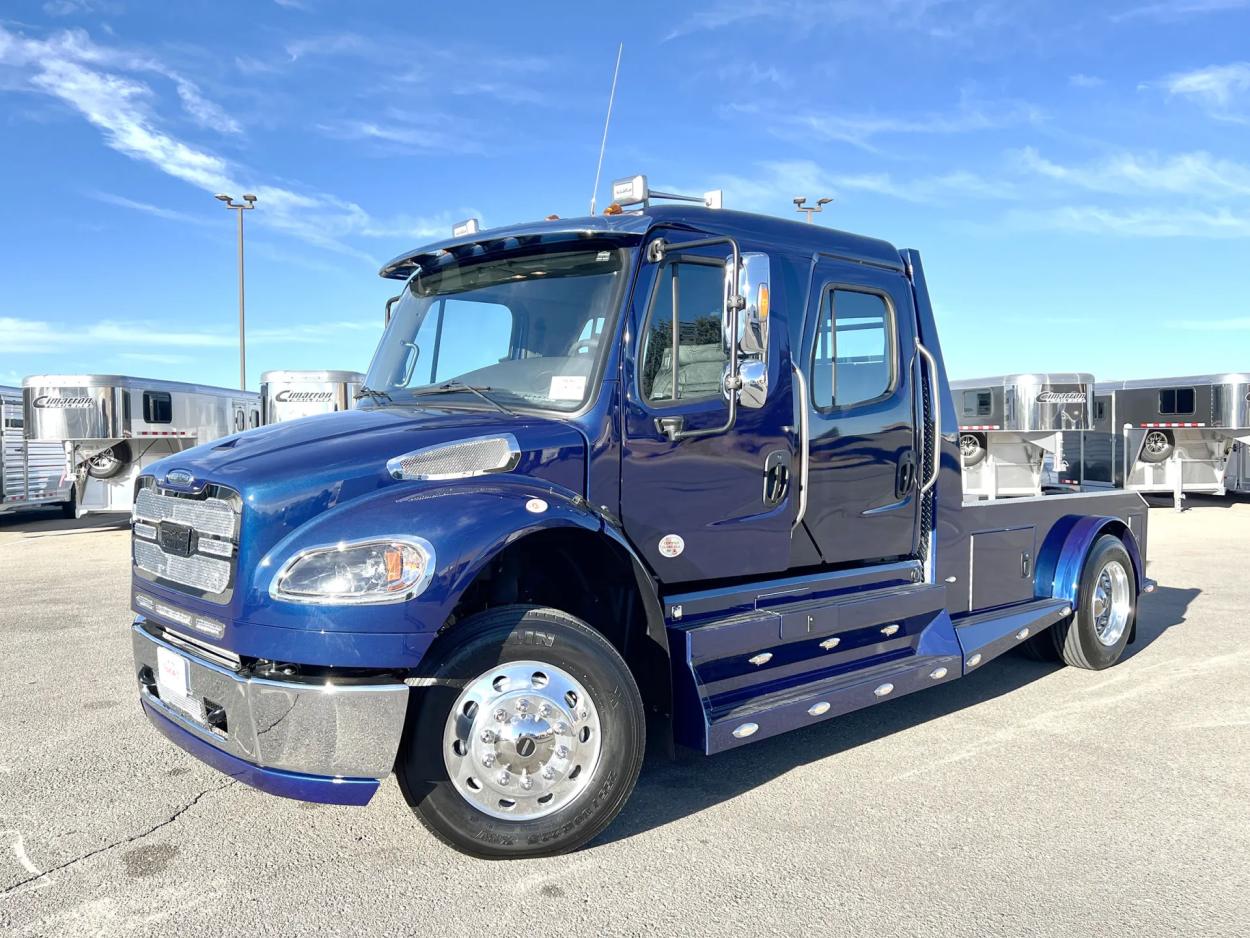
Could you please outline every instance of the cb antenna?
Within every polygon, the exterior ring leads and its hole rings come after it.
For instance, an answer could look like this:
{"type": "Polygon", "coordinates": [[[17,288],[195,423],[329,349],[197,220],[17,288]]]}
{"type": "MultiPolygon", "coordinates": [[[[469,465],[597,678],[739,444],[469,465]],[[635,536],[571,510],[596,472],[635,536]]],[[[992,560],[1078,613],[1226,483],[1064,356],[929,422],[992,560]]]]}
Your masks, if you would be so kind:
{"type": "Polygon", "coordinates": [[[596,208],[596,196],[600,180],[600,176],[606,145],[607,136],[612,112],[623,48],[623,41],[619,46],[610,94],[598,161],[596,171],[594,185],[590,202],[590,215],[594,216],[596,208]]]}

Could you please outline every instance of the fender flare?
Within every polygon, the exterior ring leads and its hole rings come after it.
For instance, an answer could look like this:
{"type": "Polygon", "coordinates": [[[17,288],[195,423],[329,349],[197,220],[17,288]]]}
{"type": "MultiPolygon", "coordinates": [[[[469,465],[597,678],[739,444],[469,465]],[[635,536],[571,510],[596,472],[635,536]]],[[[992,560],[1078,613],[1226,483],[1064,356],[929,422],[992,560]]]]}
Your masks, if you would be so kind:
{"type": "Polygon", "coordinates": [[[1080,516],[1070,515],[1062,518],[1052,527],[1041,548],[1035,570],[1035,595],[1065,600],[1074,606],[1078,602],[1082,569],[1090,550],[1099,537],[1108,533],[1118,537],[1123,543],[1134,567],[1136,591],[1140,595],[1145,580],[1145,572],[1137,540],[1125,522],[1113,516],[1080,516]]]}

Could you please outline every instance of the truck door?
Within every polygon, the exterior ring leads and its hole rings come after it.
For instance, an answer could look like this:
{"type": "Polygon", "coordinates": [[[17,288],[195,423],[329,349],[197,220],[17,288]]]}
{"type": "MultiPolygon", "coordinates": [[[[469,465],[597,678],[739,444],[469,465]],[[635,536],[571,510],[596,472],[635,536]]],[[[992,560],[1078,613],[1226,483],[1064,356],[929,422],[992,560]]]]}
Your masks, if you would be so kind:
{"type": "Polygon", "coordinates": [[[917,482],[921,459],[916,449],[914,374],[914,315],[909,284],[901,272],[823,258],[814,266],[803,346],[803,366],[808,377],[809,451],[808,500],[805,521],[826,565],[892,559],[912,555],[917,543],[919,506],[917,482]]]}
{"type": "Polygon", "coordinates": [[[673,440],[665,427],[696,431],[719,428],[726,423],[729,405],[721,384],[729,357],[721,334],[729,249],[725,244],[683,251],[680,243],[671,243],[661,261],[642,260],[630,309],[622,375],[623,443],[621,474],[621,513],[626,535],[665,584],[758,575],[787,568],[796,497],[790,474],[794,445],[789,367],[777,349],[783,329],[773,329],[769,337],[768,392],[762,408],[739,406],[734,426],[724,432],[673,440]]]}

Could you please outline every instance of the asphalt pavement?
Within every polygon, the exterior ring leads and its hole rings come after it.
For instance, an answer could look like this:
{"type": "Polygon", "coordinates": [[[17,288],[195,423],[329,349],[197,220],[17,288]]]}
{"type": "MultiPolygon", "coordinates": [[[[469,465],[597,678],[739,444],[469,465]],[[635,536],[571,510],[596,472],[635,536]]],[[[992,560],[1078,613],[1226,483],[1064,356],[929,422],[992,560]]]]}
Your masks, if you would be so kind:
{"type": "Polygon", "coordinates": [[[1081,935],[1250,935],[1250,500],[1193,498],[1190,511],[1151,510],[1149,573],[1161,587],[1143,600],[1138,641],[1118,666],[1102,673],[1044,665],[1011,654],[960,681],[715,757],[687,755],[671,762],[654,746],[637,789],[622,815],[595,843],[572,855],[535,861],[489,862],[469,859],[436,842],[411,815],[392,779],[364,809],[307,805],[259,793],[216,773],[161,738],[138,710],[130,660],[127,530],[106,521],[67,522],[44,513],[0,517],[0,933],[7,935],[129,934],[167,936],[368,934],[510,936],[626,934],[1081,935]]]}

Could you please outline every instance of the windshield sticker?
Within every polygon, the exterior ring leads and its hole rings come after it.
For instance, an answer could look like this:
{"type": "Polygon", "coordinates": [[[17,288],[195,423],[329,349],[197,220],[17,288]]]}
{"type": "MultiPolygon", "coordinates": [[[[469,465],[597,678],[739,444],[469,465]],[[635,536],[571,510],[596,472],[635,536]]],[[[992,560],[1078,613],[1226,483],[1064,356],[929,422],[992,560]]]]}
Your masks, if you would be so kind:
{"type": "Polygon", "coordinates": [[[609,260],[611,256],[611,252],[607,251],[599,251],[596,256],[596,261],[601,262],[609,260]]]}
{"type": "Polygon", "coordinates": [[[586,375],[553,375],[551,379],[548,398],[552,400],[567,400],[580,401],[584,397],[586,381],[586,375]]]}
{"type": "Polygon", "coordinates": [[[658,551],[663,557],[670,558],[674,558],[680,555],[684,550],[684,540],[679,534],[668,534],[661,538],[658,545],[658,551]]]}

